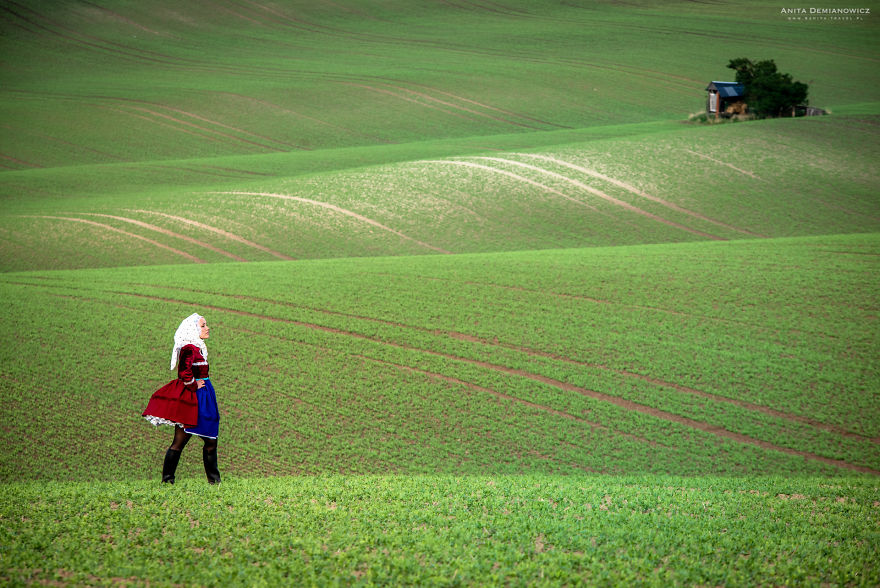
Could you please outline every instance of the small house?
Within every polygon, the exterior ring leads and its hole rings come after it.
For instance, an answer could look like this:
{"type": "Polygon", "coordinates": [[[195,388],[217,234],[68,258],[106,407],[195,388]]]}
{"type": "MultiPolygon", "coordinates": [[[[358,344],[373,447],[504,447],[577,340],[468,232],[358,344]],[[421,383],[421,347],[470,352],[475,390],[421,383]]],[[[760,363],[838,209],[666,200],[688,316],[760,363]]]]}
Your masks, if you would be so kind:
{"type": "Polygon", "coordinates": [[[745,102],[745,85],[734,82],[711,81],[706,88],[708,92],[707,103],[707,114],[717,117],[721,116],[725,117],[737,114],[745,114],[747,110],[747,106],[745,102]]]}

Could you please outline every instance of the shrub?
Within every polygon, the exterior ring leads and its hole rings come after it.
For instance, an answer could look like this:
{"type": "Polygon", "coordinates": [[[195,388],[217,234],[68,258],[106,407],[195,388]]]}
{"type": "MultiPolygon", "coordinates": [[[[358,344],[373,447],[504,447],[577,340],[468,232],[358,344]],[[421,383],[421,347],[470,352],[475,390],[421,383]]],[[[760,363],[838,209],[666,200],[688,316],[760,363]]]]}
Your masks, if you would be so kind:
{"type": "Polygon", "coordinates": [[[794,115],[796,107],[807,103],[808,88],[807,84],[793,80],[791,75],[779,72],[773,59],[754,62],[746,58],[737,58],[730,61],[727,67],[736,71],[736,82],[746,85],[746,97],[751,113],[760,118],[794,115]]]}

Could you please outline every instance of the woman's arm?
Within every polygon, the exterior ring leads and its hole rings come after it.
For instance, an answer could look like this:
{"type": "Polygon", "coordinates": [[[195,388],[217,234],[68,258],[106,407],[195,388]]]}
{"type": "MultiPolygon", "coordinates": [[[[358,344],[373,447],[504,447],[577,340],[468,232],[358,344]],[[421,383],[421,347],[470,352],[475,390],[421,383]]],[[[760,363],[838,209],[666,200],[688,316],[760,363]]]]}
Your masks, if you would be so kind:
{"type": "Polygon", "coordinates": [[[195,354],[192,347],[188,346],[184,346],[181,350],[179,355],[178,370],[178,377],[183,381],[183,385],[189,387],[195,384],[197,389],[199,387],[196,382],[192,369],[195,354]]]}

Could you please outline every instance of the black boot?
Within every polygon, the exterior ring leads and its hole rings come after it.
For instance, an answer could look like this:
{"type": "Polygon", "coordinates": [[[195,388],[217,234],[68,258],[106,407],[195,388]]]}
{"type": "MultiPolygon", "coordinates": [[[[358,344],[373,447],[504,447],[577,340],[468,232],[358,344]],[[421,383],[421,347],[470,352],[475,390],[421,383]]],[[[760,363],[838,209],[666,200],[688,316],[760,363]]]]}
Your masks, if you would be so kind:
{"type": "Polygon", "coordinates": [[[206,474],[209,484],[215,484],[220,483],[221,480],[217,464],[217,449],[215,448],[208,450],[206,447],[203,451],[203,460],[206,474]]]}
{"type": "Polygon", "coordinates": [[[166,452],[163,466],[162,479],[162,483],[167,483],[174,484],[175,478],[175,474],[181,454],[181,451],[169,448],[166,452]]]}

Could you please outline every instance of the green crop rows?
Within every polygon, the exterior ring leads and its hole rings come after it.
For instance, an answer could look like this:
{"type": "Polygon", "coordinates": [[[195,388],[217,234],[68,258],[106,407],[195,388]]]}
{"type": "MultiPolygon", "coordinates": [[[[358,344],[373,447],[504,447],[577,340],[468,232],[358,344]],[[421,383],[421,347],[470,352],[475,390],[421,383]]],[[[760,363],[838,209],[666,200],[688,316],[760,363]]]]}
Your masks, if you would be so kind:
{"type": "Polygon", "coordinates": [[[112,483],[17,484],[0,487],[4,568],[0,577],[7,583],[66,583],[102,585],[149,581],[151,585],[350,585],[572,585],[877,585],[878,489],[874,480],[842,479],[720,478],[548,476],[426,476],[404,477],[346,476],[227,480],[219,490],[191,481],[166,489],[146,482],[112,483]]]}

